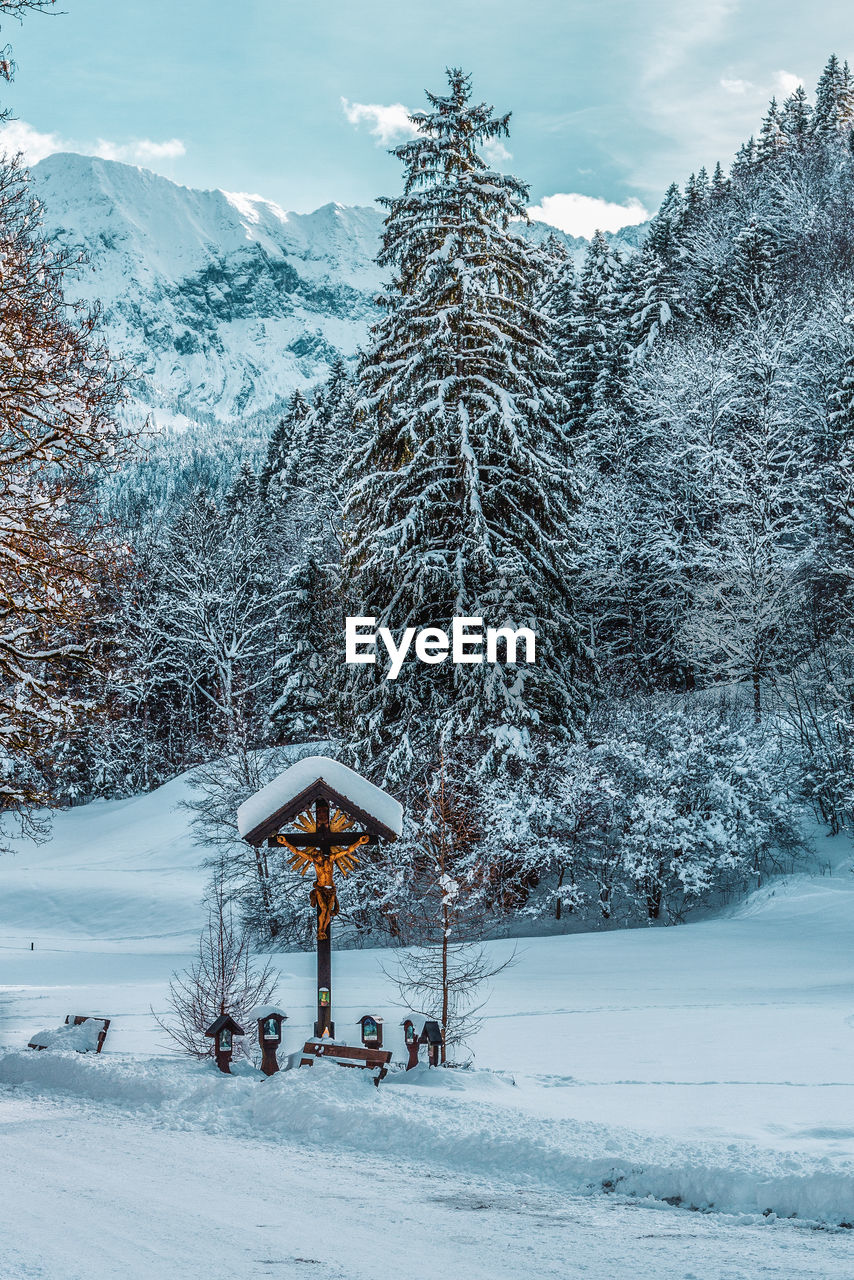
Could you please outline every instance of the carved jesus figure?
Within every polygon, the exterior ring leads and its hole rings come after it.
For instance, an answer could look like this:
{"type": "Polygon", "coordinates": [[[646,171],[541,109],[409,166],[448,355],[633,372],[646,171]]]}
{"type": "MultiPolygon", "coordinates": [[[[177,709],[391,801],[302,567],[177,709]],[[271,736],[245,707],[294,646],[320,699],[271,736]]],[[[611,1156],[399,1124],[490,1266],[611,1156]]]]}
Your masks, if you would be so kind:
{"type": "MultiPolygon", "coordinates": [[[[359,863],[354,851],[361,845],[367,842],[370,837],[364,833],[351,843],[332,846],[328,850],[311,847],[298,848],[289,842],[286,835],[280,834],[276,837],[277,842],[287,848],[292,855],[290,866],[305,877],[310,867],[314,869],[315,879],[309,900],[317,911],[317,939],[326,939],[331,921],[340,911],[333,875],[336,865],[344,877],[359,863]]],[[[353,821],[337,810],[329,822],[329,832],[343,832],[354,825],[353,821]]],[[[305,833],[317,832],[316,820],[310,810],[300,815],[295,824],[305,833]]]]}

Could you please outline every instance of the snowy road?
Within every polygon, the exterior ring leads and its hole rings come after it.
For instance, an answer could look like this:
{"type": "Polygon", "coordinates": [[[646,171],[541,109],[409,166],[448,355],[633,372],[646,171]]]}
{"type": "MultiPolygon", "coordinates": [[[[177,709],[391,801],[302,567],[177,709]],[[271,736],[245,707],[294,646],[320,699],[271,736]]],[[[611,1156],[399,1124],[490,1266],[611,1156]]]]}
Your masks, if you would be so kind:
{"type": "Polygon", "coordinates": [[[457,1178],[421,1165],[314,1149],[282,1139],[245,1138],[225,1144],[221,1134],[186,1131],[118,1115],[113,1107],[23,1096],[17,1089],[0,1089],[1,1277],[5,1280],[132,1280],[168,1276],[172,1280],[254,1280],[261,1277],[315,1277],[319,1280],[384,1280],[413,1273],[486,1280],[525,1276],[526,1280],[644,1278],[665,1280],[850,1280],[854,1263],[854,1241],[850,1232],[828,1232],[786,1222],[757,1223],[748,1219],[622,1202],[617,1197],[566,1195],[514,1185],[513,1180],[457,1178]]]}

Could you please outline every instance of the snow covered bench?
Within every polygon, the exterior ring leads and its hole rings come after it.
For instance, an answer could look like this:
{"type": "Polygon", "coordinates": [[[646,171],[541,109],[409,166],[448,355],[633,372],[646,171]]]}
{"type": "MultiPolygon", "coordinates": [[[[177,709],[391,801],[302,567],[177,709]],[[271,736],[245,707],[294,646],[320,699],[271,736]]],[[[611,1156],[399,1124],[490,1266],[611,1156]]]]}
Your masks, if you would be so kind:
{"type": "Polygon", "coordinates": [[[313,1065],[319,1058],[342,1066],[368,1069],[374,1072],[374,1082],[376,1086],[387,1074],[392,1055],[390,1051],[369,1048],[362,1046],[351,1046],[327,1037],[306,1040],[299,1066],[313,1065]]]}
{"type": "Polygon", "coordinates": [[[38,1050],[51,1048],[66,1049],[73,1049],[79,1052],[101,1052],[110,1023],[110,1019],[68,1014],[64,1025],[57,1028],[36,1033],[29,1042],[28,1047],[38,1050]]]}

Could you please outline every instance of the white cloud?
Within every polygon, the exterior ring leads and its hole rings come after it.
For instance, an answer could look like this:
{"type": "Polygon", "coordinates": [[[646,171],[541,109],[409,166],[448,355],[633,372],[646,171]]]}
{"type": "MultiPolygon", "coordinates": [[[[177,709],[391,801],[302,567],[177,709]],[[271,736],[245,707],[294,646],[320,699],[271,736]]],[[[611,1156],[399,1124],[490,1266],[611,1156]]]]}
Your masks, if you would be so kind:
{"type": "Polygon", "coordinates": [[[186,154],[186,147],[180,139],[176,138],[161,142],[156,142],[150,139],[140,139],[124,144],[118,144],[99,138],[92,153],[102,158],[126,162],[143,164],[161,160],[178,158],[186,154]]]}
{"type": "Polygon", "coordinates": [[[728,93],[743,96],[749,93],[754,93],[757,91],[756,87],[752,82],[742,79],[735,79],[721,78],[720,83],[722,88],[728,93]]]}
{"type": "Polygon", "coordinates": [[[512,154],[498,137],[486,140],[481,149],[483,156],[489,164],[497,168],[504,163],[513,159],[512,154]]]}
{"type": "Polygon", "coordinates": [[[0,146],[8,154],[22,153],[27,164],[34,164],[55,152],[70,149],[56,133],[41,133],[25,122],[18,120],[13,120],[4,125],[0,131],[0,146]]]}
{"type": "Polygon", "coordinates": [[[72,152],[95,155],[101,158],[141,164],[151,164],[160,161],[178,158],[186,154],[185,144],[179,139],[175,138],[159,142],[149,139],[139,139],[120,144],[101,139],[94,143],[80,142],[63,138],[57,133],[42,133],[23,121],[13,120],[0,127],[0,147],[8,153],[21,152],[28,164],[35,164],[49,155],[59,152],[72,152]]]}
{"type": "Polygon", "coordinates": [[[590,237],[596,230],[616,231],[625,226],[638,224],[646,220],[650,215],[643,205],[633,197],[624,204],[614,203],[599,197],[593,197],[575,193],[557,193],[542,198],[541,204],[527,209],[532,220],[545,222],[573,236],[590,237]]]}
{"type": "Polygon", "coordinates": [[[793,73],[781,70],[774,74],[774,86],[778,96],[789,97],[803,82],[803,78],[793,73]]]}
{"type": "Polygon", "coordinates": [[[720,84],[725,92],[738,96],[751,96],[763,99],[768,99],[772,96],[783,99],[789,96],[803,81],[802,77],[784,70],[780,70],[773,73],[768,83],[758,84],[745,79],[721,77],[720,84]]]}
{"type": "Polygon", "coordinates": [[[368,122],[370,132],[377,140],[379,145],[386,145],[396,140],[415,137],[418,131],[411,121],[409,109],[401,102],[387,105],[375,104],[351,103],[342,96],[341,104],[348,121],[355,126],[368,122]]]}

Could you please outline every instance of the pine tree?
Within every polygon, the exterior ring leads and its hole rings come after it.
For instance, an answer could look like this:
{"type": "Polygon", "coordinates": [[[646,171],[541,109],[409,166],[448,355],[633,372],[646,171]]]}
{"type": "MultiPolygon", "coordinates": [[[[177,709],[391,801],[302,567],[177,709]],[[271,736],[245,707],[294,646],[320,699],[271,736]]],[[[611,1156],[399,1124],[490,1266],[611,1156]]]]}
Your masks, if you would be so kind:
{"type": "MultiPolygon", "coordinates": [[[[657,214],[653,219],[640,251],[628,264],[629,290],[627,305],[629,316],[629,342],[633,354],[636,358],[656,343],[681,310],[681,286],[677,264],[685,225],[685,202],[675,182],[668,190],[657,214]]],[[[710,191],[715,191],[715,184],[721,176],[719,164],[710,191]]]]}
{"type": "Polygon", "coordinates": [[[838,138],[849,130],[854,119],[854,102],[852,82],[848,63],[840,64],[835,53],[829,59],[820,78],[816,91],[816,101],[812,123],[813,135],[826,140],[838,138]]]}
{"type": "Polygon", "coordinates": [[[748,141],[739,148],[731,167],[730,176],[732,182],[736,184],[741,183],[753,173],[757,164],[757,150],[755,138],[751,136],[748,141]]]}
{"type": "Polygon", "coordinates": [[[760,313],[773,302],[775,290],[779,248],[778,238],[775,229],[767,223],[752,220],[736,236],[728,265],[726,285],[727,298],[722,309],[735,314],[746,309],[760,313]]]}
{"type": "Polygon", "coordinates": [[[270,438],[267,449],[265,462],[260,475],[260,486],[262,495],[266,496],[272,481],[280,476],[283,471],[292,448],[294,439],[309,414],[309,407],[301,392],[297,389],[289,400],[285,413],[276,426],[270,438]]]}
{"type": "Polygon", "coordinates": [[[727,179],[719,160],[715,166],[711,183],[710,195],[712,199],[716,200],[720,199],[726,195],[729,189],[729,180],[727,179]]]}
{"type": "Polygon", "coordinates": [[[621,261],[600,230],[592,238],[585,257],[578,290],[578,313],[571,336],[567,342],[566,391],[572,431],[577,434],[588,431],[593,412],[608,403],[614,394],[616,377],[624,359],[623,341],[624,319],[621,289],[621,261]]]}
{"type": "Polygon", "coordinates": [[[325,384],[317,393],[312,408],[298,420],[276,474],[268,486],[268,502],[281,536],[293,550],[293,560],[283,583],[284,622],[288,641],[275,669],[275,698],[270,711],[279,735],[287,741],[327,738],[331,732],[333,711],[330,693],[342,655],[343,620],[340,599],[341,498],[339,473],[352,431],[355,390],[343,360],[335,360],[325,384]]]}
{"type": "Polygon", "coordinates": [[[565,243],[556,236],[550,235],[542,246],[544,269],[543,283],[538,301],[541,310],[551,322],[551,343],[559,367],[563,372],[569,367],[574,344],[574,334],[580,307],[577,277],[572,257],[565,243]]]}
{"type": "Polygon", "coordinates": [[[488,625],[532,628],[538,636],[536,665],[406,663],[396,681],[385,680],[381,666],[350,668],[343,703],[345,725],[353,724],[356,762],[398,787],[444,742],[446,748],[473,741],[481,768],[530,757],[533,739],[543,731],[570,735],[588,705],[588,659],[565,595],[566,513],[573,499],[563,415],[546,319],[532,303],[539,284],[536,255],[510,230],[511,219],[524,218],[527,188],[518,179],[491,171],[480,153],[485,141],[507,135],[509,118],[473,101],[469,76],[454,68],[446,97],[427,93],[430,110],[412,115],[418,136],[394,150],[406,173],[403,195],[383,201],[388,211],[379,263],[395,272],[383,300],[386,316],[374,329],[361,372],[361,418],[348,464],[343,567],[350,613],[373,616],[396,632],[404,626],[450,628],[453,616],[483,617],[488,625]]]}
{"type": "MultiPolygon", "coordinates": [[[[648,234],[644,242],[653,250],[658,257],[669,263],[674,262],[679,253],[682,232],[685,224],[685,202],[677,183],[672,183],[666,192],[660,208],[651,222],[648,234]]],[[[719,180],[720,170],[719,164],[715,172],[715,182],[719,180]]]]}
{"type": "Polygon", "coordinates": [[[702,220],[710,197],[711,187],[707,172],[703,166],[696,175],[692,173],[686,183],[682,207],[681,229],[685,231],[702,220]]]}
{"type": "Polygon", "coordinates": [[[783,119],[775,97],[772,97],[768,110],[761,127],[757,150],[757,155],[760,162],[766,162],[772,160],[788,146],[789,140],[786,132],[783,127],[783,119]]]}
{"type": "Polygon", "coordinates": [[[813,110],[808,100],[807,94],[803,85],[799,85],[797,89],[787,98],[784,104],[780,123],[782,131],[791,145],[802,151],[807,147],[811,131],[813,110]]]}

